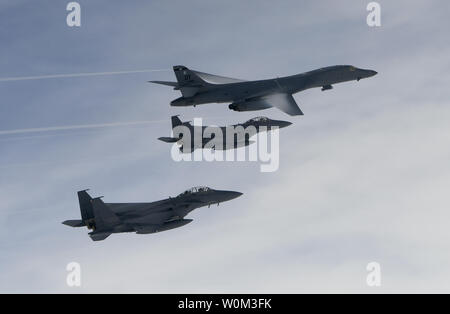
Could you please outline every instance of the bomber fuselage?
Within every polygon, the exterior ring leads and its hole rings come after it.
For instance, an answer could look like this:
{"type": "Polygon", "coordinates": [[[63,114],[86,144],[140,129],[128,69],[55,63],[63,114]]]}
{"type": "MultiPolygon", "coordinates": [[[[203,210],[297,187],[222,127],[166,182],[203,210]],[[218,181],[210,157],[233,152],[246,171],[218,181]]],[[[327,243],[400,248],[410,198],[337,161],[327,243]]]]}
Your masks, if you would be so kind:
{"type": "Polygon", "coordinates": [[[238,102],[257,97],[261,97],[276,93],[283,93],[294,94],[307,89],[318,87],[326,87],[338,83],[356,80],[373,76],[378,73],[376,71],[361,69],[347,65],[340,65],[327,67],[295,75],[271,79],[222,84],[217,84],[201,87],[195,95],[191,97],[181,97],[171,102],[171,106],[188,106],[213,103],[238,102]]]}

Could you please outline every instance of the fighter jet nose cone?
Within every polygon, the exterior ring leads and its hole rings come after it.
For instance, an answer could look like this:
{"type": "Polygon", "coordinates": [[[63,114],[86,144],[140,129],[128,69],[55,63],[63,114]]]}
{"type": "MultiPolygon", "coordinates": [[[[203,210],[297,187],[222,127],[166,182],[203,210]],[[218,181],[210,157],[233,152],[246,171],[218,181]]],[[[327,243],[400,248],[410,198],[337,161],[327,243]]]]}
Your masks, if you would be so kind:
{"type": "Polygon", "coordinates": [[[243,193],[234,191],[216,191],[214,197],[213,195],[214,203],[220,203],[229,201],[237,198],[244,194],[243,193]]]}
{"type": "Polygon", "coordinates": [[[369,77],[372,77],[378,74],[378,72],[373,70],[370,70],[369,73],[369,77]]]}
{"type": "Polygon", "coordinates": [[[239,197],[243,195],[244,194],[240,192],[236,192],[234,191],[230,193],[231,200],[232,199],[234,199],[239,197]]]}
{"type": "Polygon", "coordinates": [[[288,127],[288,126],[292,125],[292,123],[288,121],[284,121],[280,124],[280,128],[288,127]]]}
{"type": "Polygon", "coordinates": [[[226,200],[229,201],[227,200],[232,200],[239,197],[243,195],[243,193],[234,191],[227,191],[225,196],[226,200]]]}

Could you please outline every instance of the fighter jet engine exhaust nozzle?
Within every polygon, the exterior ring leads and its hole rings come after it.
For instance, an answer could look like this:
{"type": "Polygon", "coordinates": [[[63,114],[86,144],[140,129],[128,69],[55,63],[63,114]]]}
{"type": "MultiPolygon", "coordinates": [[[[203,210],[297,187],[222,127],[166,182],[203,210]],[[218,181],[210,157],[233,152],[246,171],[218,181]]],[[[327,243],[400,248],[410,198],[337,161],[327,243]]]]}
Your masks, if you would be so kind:
{"type": "Polygon", "coordinates": [[[241,111],[237,105],[233,103],[234,104],[231,104],[228,106],[230,110],[237,111],[241,111]]]}
{"type": "Polygon", "coordinates": [[[90,219],[86,221],[85,220],[86,227],[90,230],[96,231],[94,230],[96,230],[96,226],[95,219],[93,218],[91,219],[90,219]]]}
{"type": "Polygon", "coordinates": [[[333,89],[333,86],[331,85],[324,85],[321,89],[321,91],[324,91],[333,89]]]}

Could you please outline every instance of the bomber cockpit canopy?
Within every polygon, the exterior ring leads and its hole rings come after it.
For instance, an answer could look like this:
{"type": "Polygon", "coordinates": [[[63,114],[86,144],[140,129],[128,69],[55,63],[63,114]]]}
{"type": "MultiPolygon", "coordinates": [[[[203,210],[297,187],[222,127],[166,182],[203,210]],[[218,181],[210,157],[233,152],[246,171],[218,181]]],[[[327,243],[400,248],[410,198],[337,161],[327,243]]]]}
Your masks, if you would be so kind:
{"type": "Polygon", "coordinates": [[[180,196],[187,195],[195,193],[210,191],[211,189],[209,187],[203,186],[196,186],[198,187],[193,187],[187,190],[180,194],[178,195],[180,196]]]}
{"type": "Polygon", "coordinates": [[[247,121],[247,123],[256,122],[266,122],[270,119],[269,118],[262,116],[258,116],[260,117],[256,117],[251,119],[247,121]]]}

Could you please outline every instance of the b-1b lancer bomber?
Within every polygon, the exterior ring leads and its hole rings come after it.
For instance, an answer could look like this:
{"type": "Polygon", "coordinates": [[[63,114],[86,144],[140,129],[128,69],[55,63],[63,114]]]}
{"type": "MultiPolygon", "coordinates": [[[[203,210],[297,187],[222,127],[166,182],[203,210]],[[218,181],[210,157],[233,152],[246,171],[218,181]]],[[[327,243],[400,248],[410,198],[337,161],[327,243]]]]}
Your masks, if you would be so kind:
{"type": "Polygon", "coordinates": [[[283,128],[292,124],[291,122],[279,120],[275,120],[264,117],[255,117],[243,123],[227,126],[199,126],[193,125],[189,122],[183,122],[176,116],[171,116],[173,137],[161,137],[157,139],[167,143],[176,143],[180,145],[179,149],[183,153],[190,153],[197,149],[201,149],[208,148],[216,150],[223,150],[234,149],[247,146],[253,143],[250,139],[259,132],[266,131],[270,131],[274,128],[283,128]]]}
{"type": "Polygon", "coordinates": [[[321,87],[322,91],[333,89],[333,84],[373,77],[377,72],[372,70],[362,69],[349,65],[339,65],[326,67],[295,75],[262,80],[248,81],[220,76],[191,70],[183,65],[173,66],[177,82],[155,81],[149,82],[170,86],[182,93],[182,97],[174,100],[169,104],[173,106],[193,106],[210,103],[229,103],[229,109],[236,111],[248,111],[261,110],[274,107],[292,116],[303,114],[292,95],[311,88],[321,87]]]}
{"type": "Polygon", "coordinates": [[[93,231],[88,234],[93,241],[100,241],[105,239],[113,233],[134,232],[138,234],[149,234],[168,230],[180,227],[192,222],[192,219],[183,218],[195,209],[205,206],[222,203],[237,198],[243,194],[239,192],[215,190],[207,187],[194,187],[180,194],[176,197],[149,203],[105,203],[100,198],[93,198],[88,194],[86,190],[78,192],[79,202],[82,220],[67,220],[62,223],[71,227],[86,227],[93,231]]]}

